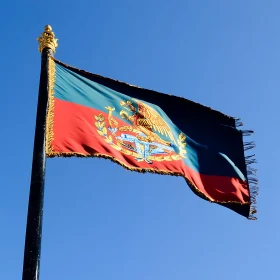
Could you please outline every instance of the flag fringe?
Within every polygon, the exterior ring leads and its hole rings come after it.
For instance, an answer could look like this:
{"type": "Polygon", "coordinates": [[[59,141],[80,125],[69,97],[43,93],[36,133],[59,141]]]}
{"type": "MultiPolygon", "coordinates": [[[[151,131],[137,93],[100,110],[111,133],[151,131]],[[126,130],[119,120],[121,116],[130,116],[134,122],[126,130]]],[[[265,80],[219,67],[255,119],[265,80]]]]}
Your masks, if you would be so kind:
{"type": "Polygon", "coordinates": [[[254,132],[255,131],[249,130],[241,130],[241,131],[244,137],[245,136],[251,136],[254,132]]]}
{"type": "MultiPolygon", "coordinates": [[[[257,213],[257,206],[256,208],[257,201],[257,197],[259,190],[257,175],[257,169],[254,168],[250,165],[258,163],[255,157],[255,154],[247,154],[248,151],[256,147],[256,145],[254,141],[250,141],[248,142],[244,141],[244,137],[250,136],[255,132],[251,130],[240,130],[243,136],[243,142],[245,161],[246,166],[247,170],[247,179],[249,187],[250,201],[250,210],[248,219],[251,220],[255,220],[258,218],[254,215],[257,213]]],[[[236,127],[244,126],[243,125],[243,124],[240,120],[240,119],[235,119],[236,123],[236,127]]]]}
{"type": "Polygon", "coordinates": [[[235,125],[236,127],[240,127],[244,125],[244,124],[241,120],[240,118],[234,118],[235,120],[235,125]]]}
{"type": "Polygon", "coordinates": [[[244,150],[245,151],[247,151],[256,147],[256,145],[254,141],[249,141],[251,142],[243,142],[244,150]]]}
{"type": "Polygon", "coordinates": [[[54,138],[53,126],[54,124],[54,92],[55,78],[56,80],[55,73],[55,63],[51,56],[49,56],[48,59],[48,106],[47,110],[46,127],[46,141],[45,146],[46,152],[47,154],[52,152],[53,151],[52,142],[54,138]]]}

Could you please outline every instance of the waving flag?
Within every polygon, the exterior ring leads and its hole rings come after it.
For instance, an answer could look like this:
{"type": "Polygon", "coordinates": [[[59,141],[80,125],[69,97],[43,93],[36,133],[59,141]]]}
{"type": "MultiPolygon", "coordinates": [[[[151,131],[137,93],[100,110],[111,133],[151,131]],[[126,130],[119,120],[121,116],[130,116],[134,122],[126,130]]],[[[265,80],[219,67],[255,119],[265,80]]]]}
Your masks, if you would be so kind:
{"type": "Polygon", "coordinates": [[[49,101],[47,121],[47,131],[46,148],[48,157],[63,156],[101,157],[110,159],[128,169],[134,171],[180,176],[184,177],[192,191],[204,199],[224,206],[252,220],[255,212],[256,180],[247,176],[254,172],[248,169],[247,164],[251,163],[250,159],[245,158],[244,150],[253,147],[252,143],[243,143],[243,135],[252,131],[238,131],[236,119],[186,99],[141,88],[83,71],[64,64],[50,57],[49,76],[49,101]]]}

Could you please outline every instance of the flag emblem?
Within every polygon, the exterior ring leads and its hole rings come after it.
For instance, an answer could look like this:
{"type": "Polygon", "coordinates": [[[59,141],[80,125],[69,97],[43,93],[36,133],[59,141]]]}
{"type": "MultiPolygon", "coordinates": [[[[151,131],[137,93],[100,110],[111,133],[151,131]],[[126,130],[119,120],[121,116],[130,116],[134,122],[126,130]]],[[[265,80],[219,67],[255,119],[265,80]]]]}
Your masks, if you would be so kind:
{"type": "Polygon", "coordinates": [[[95,115],[95,124],[98,134],[113,148],[125,154],[133,157],[138,162],[144,161],[147,163],[151,164],[155,161],[177,161],[185,158],[186,152],[186,137],[181,131],[176,140],[172,131],[169,126],[155,109],[152,108],[147,104],[139,100],[133,99],[132,100],[120,101],[122,108],[119,112],[116,112],[115,108],[108,106],[104,107],[108,112],[106,121],[102,113],[95,115]],[[117,119],[120,118],[127,120],[131,125],[119,125],[117,119]],[[114,115],[117,115],[117,118],[114,115]]]}

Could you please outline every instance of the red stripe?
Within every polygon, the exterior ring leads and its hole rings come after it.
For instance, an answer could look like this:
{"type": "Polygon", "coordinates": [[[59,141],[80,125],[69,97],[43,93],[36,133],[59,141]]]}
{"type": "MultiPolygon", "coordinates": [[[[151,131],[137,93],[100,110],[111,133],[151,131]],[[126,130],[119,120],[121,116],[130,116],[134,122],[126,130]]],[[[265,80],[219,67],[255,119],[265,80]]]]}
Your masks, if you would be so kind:
{"type": "MultiPolygon", "coordinates": [[[[54,139],[52,143],[55,152],[64,153],[80,153],[88,156],[96,154],[96,153],[111,156],[129,167],[134,167],[151,169],[179,173],[188,179],[203,193],[211,200],[221,202],[239,202],[243,203],[250,202],[247,183],[235,178],[223,176],[204,175],[197,172],[184,164],[183,160],[175,161],[155,161],[151,164],[144,162],[137,162],[132,155],[126,155],[111,147],[104,139],[105,138],[97,133],[97,128],[94,123],[96,122],[94,116],[102,113],[107,122],[107,117],[106,113],[87,107],[66,101],[55,99],[54,126],[54,139]]],[[[128,125],[119,119],[118,119],[119,125],[128,125]]]]}

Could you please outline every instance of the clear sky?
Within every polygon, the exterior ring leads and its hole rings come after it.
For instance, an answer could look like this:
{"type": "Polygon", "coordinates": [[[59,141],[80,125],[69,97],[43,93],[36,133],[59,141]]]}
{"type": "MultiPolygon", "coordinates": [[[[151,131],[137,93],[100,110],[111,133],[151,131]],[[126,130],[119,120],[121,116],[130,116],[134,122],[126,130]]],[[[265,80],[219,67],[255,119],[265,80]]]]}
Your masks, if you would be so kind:
{"type": "Polygon", "coordinates": [[[56,58],[75,67],[147,88],[184,97],[211,107],[229,115],[242,118],[246,129],[255,129],[255,135],[249,140],[255,140],[260,191],[258,198],[258,221],[250,221],[227,209],[202,200],[192,193],[182,178],[130,172],[107,160],[101,159],[47,159],[47,166],[41,268],[41,280],[53,279],[114,280],[191,280],[279,279],[279,196],[277,162],[279,158],[279,69],[280,61],[279,16],[280,0],[203,0],[161,1],[157,0],[65,1],[58,0],[38,1],[7,1],[1,4],[1,109],[0,113],[1,131],[0,144],[1,148],[0,245],[0,279],[15,280],[21,278],[33,145],[40,67],[40,54],[37,50],[37,39],[46,24],[51,24],[59,42],[56,58]]]}

